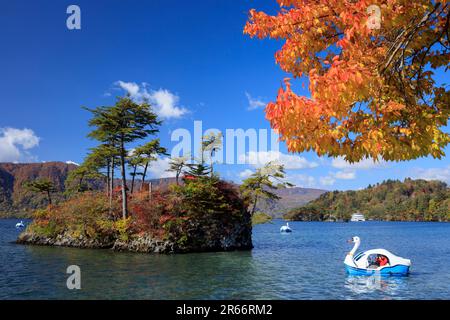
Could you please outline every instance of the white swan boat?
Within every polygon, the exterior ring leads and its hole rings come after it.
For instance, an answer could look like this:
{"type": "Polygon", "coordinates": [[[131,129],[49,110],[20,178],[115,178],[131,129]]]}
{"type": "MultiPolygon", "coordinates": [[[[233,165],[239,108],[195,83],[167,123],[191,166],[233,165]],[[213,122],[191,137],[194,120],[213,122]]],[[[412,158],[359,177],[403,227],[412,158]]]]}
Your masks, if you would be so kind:
{"type": "Polygon", "coordinates": [[[15,227],[18,228],[23,228],[25,226],[23,222],[23,221],[18,222],[20,223],[16,223],[15,227]]]}
{"type": "Polygon", "coordinates": [[[411,264],[410,260],[395,255],[384,249],[374,249],[358,253],[355,255],[356,251],[360,245],[360,238],[355,236],[349,241],[354,243],[354,247],[347,255],[344,262],[347,273],[351,275],[369,275],[378,274],[382,275],[405,276],[409,274],[411,264]]]}
{"type": "Polygon", "coordinates": [[[289,227],[289,223],[286,223],[286,225],[281,227],[280,230],[281,233],[288,233],[292,232],[291,228],[289,227]]]}

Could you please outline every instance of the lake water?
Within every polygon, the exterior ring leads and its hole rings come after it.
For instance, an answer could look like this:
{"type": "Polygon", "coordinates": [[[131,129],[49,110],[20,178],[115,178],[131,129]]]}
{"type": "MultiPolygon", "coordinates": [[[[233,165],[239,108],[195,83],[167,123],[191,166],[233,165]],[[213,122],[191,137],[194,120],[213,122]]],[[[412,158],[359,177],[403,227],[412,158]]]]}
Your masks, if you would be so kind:
{"type": "Polygon", "coordinates": [[[294,233],[285,235],[279,234],[279,228],[284,222],[278,220],[271,224],[257,225],[253,231],[253,251],[167,255],[153,255],[113,252],[109,250],[98,250],[15,245],[11,243],[19,233],[14,226],[17,220],[0,220],[0,299],[318,299],[450,299],[450,223],[384,222],[336,223],[295,222],[289,223],[294,233]],[[344,270],[343,259],[352,246],[345,241],[356,234],[363,240],[360,249],[385,248],[398,255],[412,260],[412,272],[408,278],[348,277],[344,270]],[[81,267],[81,290],[67,290],[66,285],[66,267],[74,264],[81,267]]]}

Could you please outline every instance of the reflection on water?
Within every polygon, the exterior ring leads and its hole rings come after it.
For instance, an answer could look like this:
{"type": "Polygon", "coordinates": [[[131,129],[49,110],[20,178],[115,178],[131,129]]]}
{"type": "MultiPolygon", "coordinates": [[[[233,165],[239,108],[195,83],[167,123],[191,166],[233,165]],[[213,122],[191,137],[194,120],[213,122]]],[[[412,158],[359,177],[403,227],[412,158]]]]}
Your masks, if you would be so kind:
{"type": "Polygon", "coordinates": [[[375,274],[370,276],[356,276],[348,275],[345,280],[345,288],[349,289],[353,293],[358,295],[362,294],[379,293],[390,296],[394,297],[403,291],[407,290],[408,282],[408,277],[390,277],[382,276],[379,274],[375,274]]]}
{"type": "Polygon", "coordinates": [[[293,232],[283,236],[279,231],[283,221],[255,226],[253,233],[254,247],[253,251],[181,254],[171,255],[124,253],[100,250],[15,245],[11,243],[20,232],[15,229],[16,220],[0,220],[0,299],[450,299],[450,223],[398,223],[376,222],[350,223],[312,223],[290,222],[293,232]],[[347,276],[343,262],[346,253],[352,248],[345,241],[356,234],[362,238],[361,250],[381,247],[412,260],[414,272],[408,277],[347,276]],[[81,290],[68,290],[66,286],[66,268],[70,265],[78,265],[81,269],[81,290]]]}

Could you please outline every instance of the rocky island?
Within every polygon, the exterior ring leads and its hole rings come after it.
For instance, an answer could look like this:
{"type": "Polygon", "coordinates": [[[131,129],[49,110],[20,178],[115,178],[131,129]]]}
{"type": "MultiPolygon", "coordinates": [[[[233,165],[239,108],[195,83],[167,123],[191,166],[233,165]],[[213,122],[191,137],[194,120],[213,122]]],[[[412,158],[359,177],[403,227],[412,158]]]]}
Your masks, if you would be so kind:
{"type": "Polygon", "coordinates": [[[172,172],[173,179],[168,184],[156,186],[146,179],[150,166],[161,156],[168,156],[167,149],[161,146],[159,138],[148,139],[158,133],[161,122],[147,102],[138,103],[126,96],[119,98],[114,106],[103,106],[92,109],[84,108],[92,114],[89,124],[92,130],[87,137],[99,141],[99,145],[90,149],[82,164],[66,169],[63,187],[47,177],[41,178],[37,175],[21,184],[24,191],[39,194],[48,205],[33,212],[33,221],[15,242],[23,244],[76,247],[81,248],[107,248],[113,250],[152,253],[175,253],[238,250],[248,250],[252,248],[252,218],[257,212],[257,204],[265,200],[278,200],[282,198],[273,191],[292,185],[284,180],[285,174],[283,165],[269,162],[251,174],[239,186],[221,179],[214,169],[214,154],[223,146],[221,133],[212,133],[201,138],[199,157],[171,157],[167,171],[172,172]],[[54,192],[60,195],[55,199],[54,192]]]}
{"type": "Polygon", "coordinates": [[[170,169],[176,180],[164,187],[153,188],[146,178],[149,167],[162,155],[168,155],[166,148],[161,146],[159,138],[150,138],[156,135],[162,122],[147,102],[137,103],[127,96],[118,98],[115,105],[98,107],[93,109],[84,108],[92,114],[89,124],[92,129],[88,137],[99,142],[97,147],[91,148],[83,163],[67,173],[64,183],[64,197],[56,202],[52,194],[60,189],[51,179],[39,178],[25,181],[22,185],[25,190],[41,195],[49,205],[33,212],[33,221],[17,239],[18,244],[62,246],[85,248],[108,248],[119,251],[167,253],[236,250],[247,250],[252,248],[251,234],[252,230],[250,204],[252,193],[248,188],[243,194],[236,185],[223,181],[213,170],[213,161],[206,165],[207,156],[211,158],[221,145],[221,136],[203,136],[199,160],[183,158],[170,158],[170,169]],[[137,144],[143,139],[143,144],[137,144]]]}
{"type": "Polygon", "coordinates": [[[130,215],[124,220],[120,215],[120,195],[114,195],[113,207],[110,211],[108,200],[101,192],[85,192],[57,205],[37,210],[34,214],[34,220],[18,238],[16,243],[23,244],[61,246],[83,248],[97,248],[146,253],[175,253],[236,250],[248,250],[252,248],[252,230],[251,217],[244,200],[240,198],[235,186],[215,178],[207,177],[187,181],[181,185],[173,185],[162,191],[136,193],[130,199],[130,215]]]}

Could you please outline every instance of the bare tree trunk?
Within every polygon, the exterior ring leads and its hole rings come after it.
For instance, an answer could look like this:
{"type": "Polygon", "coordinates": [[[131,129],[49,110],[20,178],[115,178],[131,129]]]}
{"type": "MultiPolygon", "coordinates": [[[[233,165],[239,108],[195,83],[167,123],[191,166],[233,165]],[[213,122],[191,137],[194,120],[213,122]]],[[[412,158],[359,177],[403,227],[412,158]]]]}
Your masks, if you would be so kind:
{"type": "Polygon", "coordinates": [[[148,161],[145,165],[142,177],[141,192],[143,189],[143,188],[145,181],[147,171],[148,167],[148,161]]]}
{"type": "Polygon", "coordinates": [[[113,157],[111,163],[112,161],[111,166],[111,182],[110,180],[111,186],[111,194],[114,188],[115,169],[115,157],[113,157]]]}
{"type": "Polygon", "coordinates": [[[211,169],[210,176],[213,177],[213,149],[210,154],[210,163],[211,169]]]}
{"type": "Polygon", "coordinates": [[[152,198],[152,182],[149,182],[149,199],[151,202],[152,198]]]}
{"type": "Polygon", "coordinates": [[[111,160],[111,173],[110,186],[109,197],[109,209],[111,215],[112,207],[113,192],[114,186],[114,174],[115,160],[114,155],[111,160]]]}
{"type": "Polygon", "coordinates": [[[125,151],[123,137],[122,137],[120,145],[121,150],[120,154],[121,162],[121,170],[122,190],[122,215],[123,219],[126,219],[128,215],[127,206],[127,192],[126,188],[127,188],[126,183],[126,179],[125,158],[125,151]]]}
{"type": "Polygon", "coordinates": [[[51,194],[50,195],[50,190],[47,190],[47,194],[49,205],[52,205],[51,194]]]}
{"type": "Polygon", "coordinates": [[[107,169],[106,186],[106,193],[109,198],[110,188],[110,161],[108,158],[107,163],[107,169]]]}
{"type": "Polygon", "coordinates": [[[251,212],[251,216],[253,216],[255,212],[257,203],[258,197],[256,194],[255,197],[253,207],[251,212]]]}
{"type": "Polygon", "coordinates": [[[82,184],[84,176],[81,176],[79,180],[78,190],[76,191],[81,192],[82,188],[82,184]]]}
{"type": "Polygon", "coordinates": [[[132,194],[134,189],[135,177],[137,169],[137,165],[135,165],[133,169],[132,180],[131,184],[131,188],[130,193],[132,194]]]}

